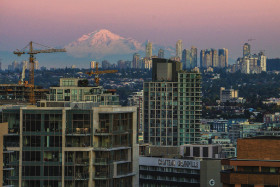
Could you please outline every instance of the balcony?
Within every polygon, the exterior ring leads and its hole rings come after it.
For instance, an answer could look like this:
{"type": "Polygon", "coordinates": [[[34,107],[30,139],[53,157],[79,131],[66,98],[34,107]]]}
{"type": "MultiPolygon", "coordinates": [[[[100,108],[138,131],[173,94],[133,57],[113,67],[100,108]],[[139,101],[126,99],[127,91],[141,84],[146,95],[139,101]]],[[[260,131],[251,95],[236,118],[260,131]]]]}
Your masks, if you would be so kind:
{"type": "Polygon", "coordinates": [[[115,150],[122,149],[126,149],[131,147],[131,145],[125,144],[120,144],[104,143],[100,143],[98,144],[99,143],[93,145],[94,149],[94,150],[98,151],[98,150],[102,151],[103,150],[115,150]]]}
{"type": "Polygon", "coordinates": [[[74,129],[67,128],[65,133],[66,133],[67,136],[90,136],[91,134],[90,128],[72,128],[74,129]]]}
{"type": "Polygon", "coordinates": [[[115,170],[114,174],[114,178],[118,178],[130,176],[134,175],[136,173],[133,173],[132,168],[132,164],[130,163],[123,163],[121,164],[117,164],[115,170]]]}
{"type": "Polygon", "coordinates": [[[96,129],[94,133],[94,135],[99,136],[105,135],[104,136],[119,134],[127,134],[132,132],[132,130],[131,129],[121,128],[111,131],[107,128],[99,128],[101,129],[96,129]]]}
{"type": "Polygon", "coordinates": [[[75,180],[89,180],[89,173],[76,173],[75,178],[75,180]]]}
{"type": "Polygon", "coordinates": [[[20,134],[19,133],[19,128],[8,128],[8,135],[20,134]]]}
{"type": "Polygon", "coordinates": [[[98,180],[111,179],[112,177],[112,173],[110,172],[94,172],[93,174],[93,178],[94,180],[98,180]]]}
{"type": "Polygon", "coordinates": [[[96,129],[94,133],[94,135],[109,135],[110,133],[109,134],[109,129],[107,128],[99,128],[101,129],[96,129]]]}
{"type": "Polygon", "coordinates": [[[75,165],[78,166],[88,166],[89,164],[89,158],[76,158],[75,161],[75,165]]]}
{"type": "Polygon", "coordinates": [[[4,146],[7,147],[19,147],[19,142],[5,142],[4,146]]]}
{"type": "Polygon", "coordinates": [[[82,136],[68,136],[70,137],[66,137],[66,147],[88,147],[92,146],[90,144],[91,140],[90,142],[90,136],[80,137],[82,136]]]}
{"type": "Polygon", "coordinates": [[[96,165],[107,165],[112,163],[112,160],[108,158],[97,158],[93,159],[93,164],[96,165]]]}

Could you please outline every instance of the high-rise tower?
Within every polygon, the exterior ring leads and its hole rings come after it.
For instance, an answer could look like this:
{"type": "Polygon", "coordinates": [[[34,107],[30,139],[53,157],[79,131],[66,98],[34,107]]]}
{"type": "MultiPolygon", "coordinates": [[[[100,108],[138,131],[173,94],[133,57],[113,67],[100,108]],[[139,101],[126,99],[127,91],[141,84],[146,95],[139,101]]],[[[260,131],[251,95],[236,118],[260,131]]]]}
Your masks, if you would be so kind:
{"type": "Polygon", "coordinates": [[[164,50],[163,49],[159,49],[158,54],[158,58],[164,58],[164,50]]]}
{"type": "Polygon", "coordinates": [[[152,56],[152,43],[149,41],[148,40],[146,47],[146,58],[151,58],[152,56]]]}
{"type": "Polygon", "coordinates": [[[136,69],[141,68],[140,65],[141,65],[140,60],[140,55],[138,53],[134,53],[132,63],[132,68],[136,69]]]}
{"type": "Polygon", "coordinates": [[[182,59],[182,40],[178,40],[176,44],[176,57],[180,58],[181,61],[182,59]]]}
{"type": "Polygon", "coordinates": [[[182,61],[184,69],[191,69],[192,67],[191,61],[192,62],[191,54],[190,50],[186,49],[184,49],[182,53],[182,61]]]}
{"type": "Polygon", "coordinates": [[[245,43],[243,46],[243,57],[248,57],[250,54],[250,44],[249,43],[245,43]]]}
{"type": "Polygon", "coordinates": [[[192,46],[191,49],[191,68],[197,67],[197,48],[194,46],[192,46]]]}
{"type": "Polygon", "coordinates": [[[200,121],[202,104],[201,106],[201,76],[199,72],[189,71],[183,71],[181,62],[164,59],[153,58],[152,82],[144,82],[144,142],[154,145],[165,146],[176,146],[191,143],[200,143],[200,121]]]}

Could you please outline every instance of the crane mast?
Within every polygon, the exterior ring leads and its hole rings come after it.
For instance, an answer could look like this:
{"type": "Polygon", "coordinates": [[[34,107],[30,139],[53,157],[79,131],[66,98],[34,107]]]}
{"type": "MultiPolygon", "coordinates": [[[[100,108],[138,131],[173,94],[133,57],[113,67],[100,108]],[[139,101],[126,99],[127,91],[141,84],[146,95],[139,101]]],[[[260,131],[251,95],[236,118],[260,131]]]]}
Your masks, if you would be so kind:
{"type": "Polygon", "coordinates": [[[13,52],[15,54],[19,56],[23,55],[24,54],[29,54],[29,83],[28,87],[30,87],[29,102],[33,104],[35,104],[35,99],[34,86],[35,88],[34,81],[34,62],[35,58],[34,56],[35,54],[44,53],[64,52],[66,52],[66,50],[64,49],[57,49],[51,48],[47,46],[42,45],[31,41],[31,42],[21,50],[17,50],[13,52]],[[47,48],[49,49],[35,50],[34,49],[33,44],[36,44],[43,47],[47,48]],[[24,51],[28,48],[30,49],[28,51],[24,51]]]}

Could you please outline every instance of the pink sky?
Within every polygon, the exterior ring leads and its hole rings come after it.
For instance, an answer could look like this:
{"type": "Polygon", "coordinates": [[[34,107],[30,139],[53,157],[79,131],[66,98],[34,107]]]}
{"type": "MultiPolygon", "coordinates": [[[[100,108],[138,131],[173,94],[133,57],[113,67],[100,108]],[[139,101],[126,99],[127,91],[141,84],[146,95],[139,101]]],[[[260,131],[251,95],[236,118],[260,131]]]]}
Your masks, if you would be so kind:
{"type": "Polygon", "coordinates": [[[241,54],[241,45],[250,38],[257,39],[251,42],[253,49],[257,50],[266,49],[266,54],[270,57],[280,57],[280,0],[11,0],[1,0],[0,7],[0,50],[11,50],[24,47],[31,40],[51,46],[63,46],[83,35],[98,29],[106,28],[117,34],[126,37],[132,37],[142,42],[148,39],[156,43],[166,45],[174,45],[178,39],[182,39],[185,48],[189,48],[194,45],[201,49],[213,47],[214,48],[229,48],[231,57],[235,58],[241,54]]]}

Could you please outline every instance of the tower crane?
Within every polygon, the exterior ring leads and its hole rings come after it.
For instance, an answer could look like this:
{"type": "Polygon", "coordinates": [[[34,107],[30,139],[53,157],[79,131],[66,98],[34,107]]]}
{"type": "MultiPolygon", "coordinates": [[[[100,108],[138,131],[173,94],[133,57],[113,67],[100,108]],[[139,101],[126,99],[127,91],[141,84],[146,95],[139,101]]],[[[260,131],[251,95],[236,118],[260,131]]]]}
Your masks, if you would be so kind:
{"type": "Polygon", "coordinates": [[[17,50],[13,52],[15,54],[19,56],[20,56],[24,54],[29,54],[29,83],[28,87],[30,87],[30,91],[29,100],[30,103],[35,104],[34,82],[34,62],[35,58],[34,56],[35,54],[44,53],[64,52],[66,52],[66,50],[64,49],[57,49],[53,48],[43,45],[30,41],[22,50],[17,50]],[[47,49],[38,50],[36,50],[33,48],[33,44],[39,45],[40,46],[45,48],[47,49]]]}
{"type": "Polygon", "coordinates": [[[99,86],[100,79],[99,76],[101,74],[113,73],[117,73],[119,71],[117,70],[107,70],[99,71],[98,68],[98,62],[96,65],[96,69],[95,71],[91,70],[91,72],[86,72],[86,74],[90,75],[88,76],[95,75],[95,82],[96,86],[99,86]]]}

